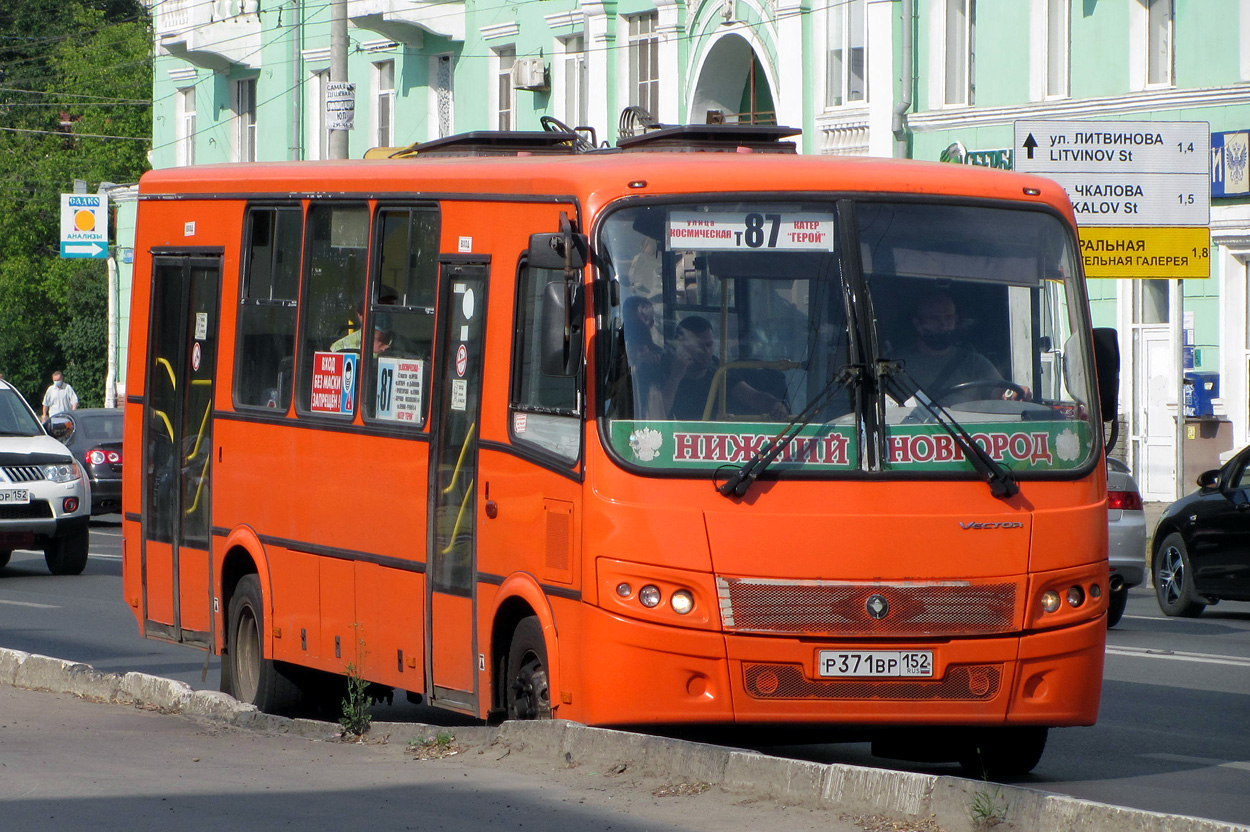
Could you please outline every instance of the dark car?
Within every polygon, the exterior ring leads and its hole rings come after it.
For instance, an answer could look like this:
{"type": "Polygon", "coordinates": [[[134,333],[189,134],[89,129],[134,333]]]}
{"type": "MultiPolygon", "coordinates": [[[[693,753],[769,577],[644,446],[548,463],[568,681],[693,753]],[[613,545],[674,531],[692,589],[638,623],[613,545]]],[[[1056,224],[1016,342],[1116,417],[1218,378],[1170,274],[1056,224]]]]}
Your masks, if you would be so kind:
{"type": "Polygon", "coordinates": [[[50,432],[67,446],[86,471],[91,487],[91,514],[95,515],[120,511],[121,494],[123,412],[119,409],[98,408],[94,409],[83,408],[53,416],[50,432]]]}
{"type": "Polygon", "coordinates": [[[1250,447],[1246,447],[1220,469],[1205,472],[1197,478],[1198,490],[1175,502],[1166,509],[1156,528],[1151,555],[1153,581],[1160,608],[1169,616],[1195,617],[1207,606],[1222,600],[1250,601],[1250,447]]]}

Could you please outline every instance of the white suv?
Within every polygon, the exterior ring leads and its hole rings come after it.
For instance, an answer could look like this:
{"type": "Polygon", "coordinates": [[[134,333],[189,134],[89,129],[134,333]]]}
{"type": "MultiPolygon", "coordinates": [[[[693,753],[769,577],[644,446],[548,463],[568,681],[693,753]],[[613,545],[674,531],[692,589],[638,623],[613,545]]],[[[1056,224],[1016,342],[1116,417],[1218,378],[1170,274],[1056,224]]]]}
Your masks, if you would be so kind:
{"type": "Polygon", "coordinates": [[[84,570],[88,557],[91,500],[89,484],[80,466],[63,444],[47,434],[33,411],[15,388],[0,379],[0,567],[7,565],[15,548],[42,548],[49,571],[57,575],[77,575],[84,570]]]}

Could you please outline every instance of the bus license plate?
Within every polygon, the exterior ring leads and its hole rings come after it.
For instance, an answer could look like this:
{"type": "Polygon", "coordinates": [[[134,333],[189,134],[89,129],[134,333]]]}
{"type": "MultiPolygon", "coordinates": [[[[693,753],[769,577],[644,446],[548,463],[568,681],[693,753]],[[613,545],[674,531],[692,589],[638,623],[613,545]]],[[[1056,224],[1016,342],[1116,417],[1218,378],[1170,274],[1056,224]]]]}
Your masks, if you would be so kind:
{"type": "Polygon", "coordinates": [[[19,488],[17,489],[0,489],[0,505],[29,504],[30,502],[29,489],[19,488]]]}
{"type": "Polygon", "coordinates": [[[817,666],[818,675],[822,677],[933,677],[932,651],[822,651],[818,653],[817,666]]]}

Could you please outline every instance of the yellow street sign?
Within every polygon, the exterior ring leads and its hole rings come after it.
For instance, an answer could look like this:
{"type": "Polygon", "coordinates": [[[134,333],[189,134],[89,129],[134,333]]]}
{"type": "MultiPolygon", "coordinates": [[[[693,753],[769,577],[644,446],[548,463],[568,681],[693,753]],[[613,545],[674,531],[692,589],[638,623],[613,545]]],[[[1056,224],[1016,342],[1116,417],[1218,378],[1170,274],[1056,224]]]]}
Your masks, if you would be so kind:
{"type": "Polygon", "coordinates": [[[1205,278],[1210,276],[1210,233],[1208,227],[1160,226],[1129,227],[1115,226],[1081,226],[1078,233],[1086,278],[1205,278]]]}

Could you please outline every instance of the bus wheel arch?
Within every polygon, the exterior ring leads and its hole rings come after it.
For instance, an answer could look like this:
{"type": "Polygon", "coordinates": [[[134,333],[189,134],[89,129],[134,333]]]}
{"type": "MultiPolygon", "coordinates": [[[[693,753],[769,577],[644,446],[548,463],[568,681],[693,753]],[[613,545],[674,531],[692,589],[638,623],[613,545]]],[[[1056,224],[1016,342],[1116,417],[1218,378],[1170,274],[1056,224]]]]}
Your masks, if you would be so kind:
{"type": "MultiPolygon", "coordinates": [[[[262,601],[268,609],[261,610],[264,618],[270,616],[272,603],[271,586],[262,547],[259,540],[251,529],[243,528],[234,531],[226,540],[219,575],[220,618],[218,622],[218,636],[215,647],[221,659],[221,691],[235,696],[234,681],[230,655],[231,621],[230,616],[231,606],[240,582],[249,575],[256,576],[262,601]]],[[[261,631],[262,649],[272,654],[272,644],[268,642],[269,632],[261,631]]]]}
{"type": "MultiPolygon", "coordinates": [[[[523,661],[525,652],[535,653],[545,672],[545,683],[548,691],[559,690],[559,649],[556,629],[551,609],[541,589],[530,576],[512,576],[502,584],[492,622],[490,651],[491,661],[491,720],[509,718],[509,688],[513,680],[509,672],[516,661],[523,661]]],[[[545,708],[541,708],[536,718],[551,718],[555,704],[548,692],[545,708]]]]}

